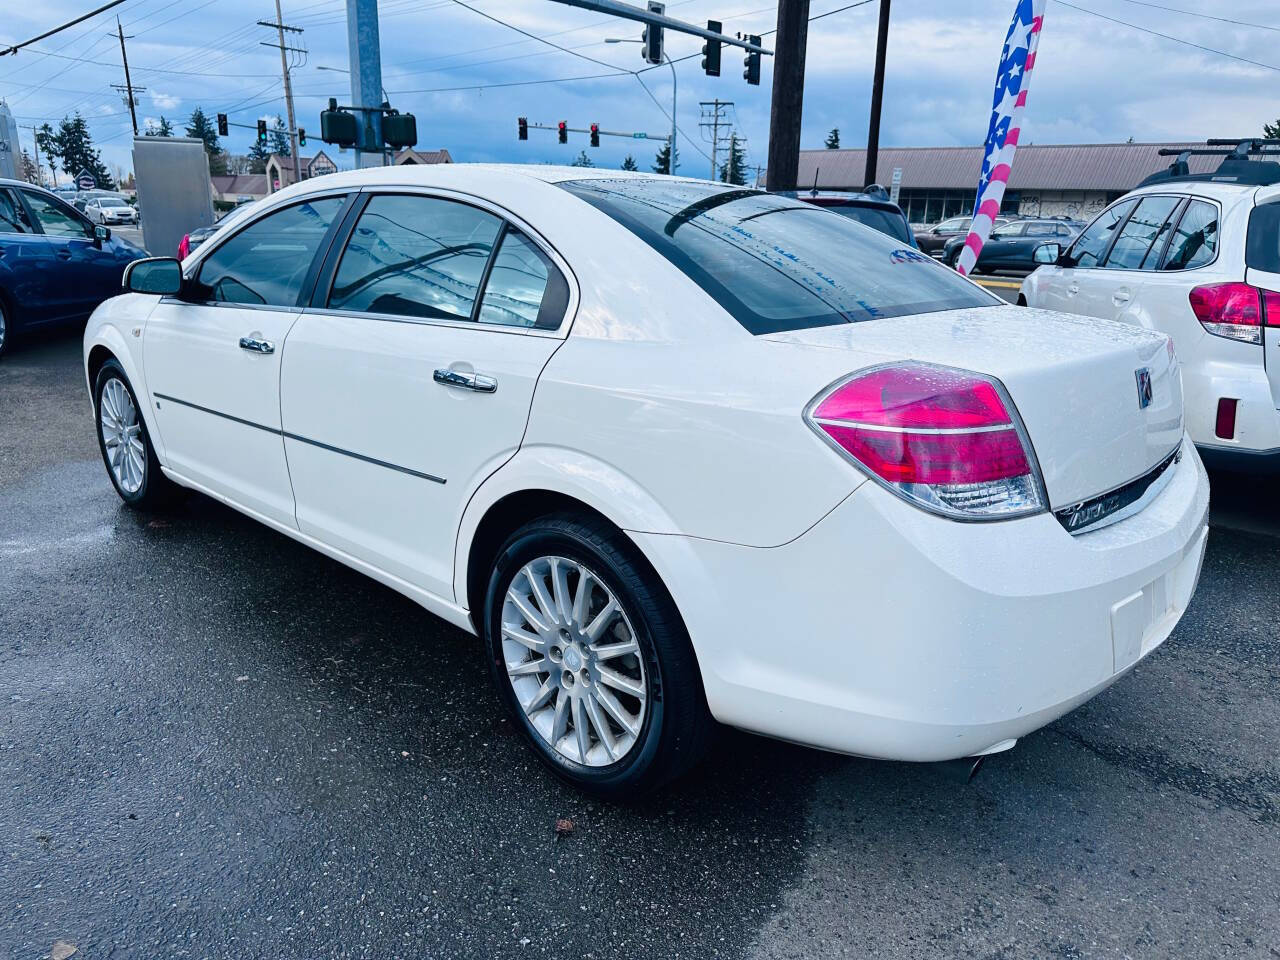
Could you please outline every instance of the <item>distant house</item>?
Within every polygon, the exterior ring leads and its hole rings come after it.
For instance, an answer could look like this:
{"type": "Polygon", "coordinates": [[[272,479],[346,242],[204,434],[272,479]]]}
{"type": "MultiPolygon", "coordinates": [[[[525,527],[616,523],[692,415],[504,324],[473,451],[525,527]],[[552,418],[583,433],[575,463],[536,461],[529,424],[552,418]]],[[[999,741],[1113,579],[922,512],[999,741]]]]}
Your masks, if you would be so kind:
{"type": "MultiPolygon", "coordinates": [[[[267,160],[265,175],[269,192],[274,192],[293,183],[295,179],[292,157],[272,153],[267,160]]],[[[303,180],[337,172],[338,167],[322,150],[313,157],[298,156],[303,180]]]]}
{"type": "Polygon", "coordinates": [[[250,200],[259,200],[268,194],[267,176],[263,174],[242,174],[238,175],[215,175],[211,177],[214,202],[234,204],[250,200]]]}
{"type": "Polygon", "coordinates": [[[446,164],[454,162],[447,148],[431,151],[422,151],[409,148],[397,152],[393,157],[393,165],[403,165],[446,164]]]}

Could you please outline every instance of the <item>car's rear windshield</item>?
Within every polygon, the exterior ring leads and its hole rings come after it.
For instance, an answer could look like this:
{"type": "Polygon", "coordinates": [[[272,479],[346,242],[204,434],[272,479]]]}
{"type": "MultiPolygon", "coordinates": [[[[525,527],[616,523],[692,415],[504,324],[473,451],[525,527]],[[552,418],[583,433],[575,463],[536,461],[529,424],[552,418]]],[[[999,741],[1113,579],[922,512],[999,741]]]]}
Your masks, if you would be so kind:
{"type": "Polygon", "coordinates": [[[902,214],[886,209],[849,203],[829,204],[816,205],[821,208],[852,219],[907,244],[912,243],[906,220],[902,214]]]}
{"type": "Polygon", "coordinates": [[[559,185],[625,226],[695,282],[754,335],[969,307],[993,306],[1002,302],[910,246],[843,216],[800,201],[758,191],[714,184],[663,179],[572,180],[559,185]]]}
{"type": "Polygon", "coordinates": [[[1250,214],[1246,243],[1246,265],[1253,269],[1269,272],[1280,273],[1280,200],[1257,205],[1250,214]]]}

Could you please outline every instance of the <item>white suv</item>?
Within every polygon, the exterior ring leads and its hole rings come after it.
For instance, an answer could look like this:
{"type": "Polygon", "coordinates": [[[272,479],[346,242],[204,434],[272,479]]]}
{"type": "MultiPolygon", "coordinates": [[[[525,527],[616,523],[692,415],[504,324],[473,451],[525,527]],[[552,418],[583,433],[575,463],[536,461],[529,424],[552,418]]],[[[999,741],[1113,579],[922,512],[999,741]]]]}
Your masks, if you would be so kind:
{"type": "MultiPolygon", "coordinates": [[[[1128,322],[1171,335],[1182,365],[1187,429],[1207,464],[1246,470],[1280,470],[1280,164],[1235,151],[1214,174],[1189,175],[1182,160],[1105,209],[1059,257],[1025,278],[1018,302],[1025,305],[1128,322]]],[[[1053,260],[1051,243],[1038,261],[1053,260]]]]}

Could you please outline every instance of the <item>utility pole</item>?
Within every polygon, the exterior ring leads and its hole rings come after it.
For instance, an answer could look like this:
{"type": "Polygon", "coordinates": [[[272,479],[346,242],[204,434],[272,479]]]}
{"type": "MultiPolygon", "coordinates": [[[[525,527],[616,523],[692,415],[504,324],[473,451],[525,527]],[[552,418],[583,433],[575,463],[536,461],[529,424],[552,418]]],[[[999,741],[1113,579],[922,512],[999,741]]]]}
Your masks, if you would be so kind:
{"type": "Polygon", "coordinates": [[[31,130],[33,135],[34,151],[34,160],[38,178],[36,186],[43,186],[43,174],[40,162],[39,144],[38,137],[38,127],[33,124],[26,128],[31,130]]]}
{"type": "Polygon", "coordinates": [[[131,118],[134,137],[139,135],[133,89],[130,77],[125,44],[125,38],[119,18],[117,15],[118,36],[122,55],[122,59],[125,77],[126,92],[131,118]]]}
{"type": "Polygon", "coordinates": [[[354,107],[361,108],[361,136],[356,146],[356,167],[366,165],[361,153],[376,153],[380,165],[388,165],[388,155],[382,140],[382,114],[378,108],[385,101],[383,97],[377,0],[346,0],[348,41],[351,87],[351,102],[354,107]]]}
{"type": "Polygon", "coordinates": [[[723,127],[732,130],[732,125],[723,110],[727,109],[733,109],[735,105],[732,101],[721,101],[717,99],[711,101],[701,101],[702,117],[700,121],[700,126],[704,131],[710,128],[711,164],[710,179],[715,180],[718,174],[717,159],[719,145],[722,139],[719,130],[723,127]]]}
{"type": "Polygon", "coordinates": [[[891,0],[880,0],[876,58],[874,70],[864,181],[864,187],[876,182],[881,112],[883,95],[885,66],[891,0]]]}
{"type": "Polygon", "coordinates": [[[278,44],[265,44],[269,46],[278,46],[280,51],[283,81],[286,103],[293,171],[296,183],[302,181],[297,130],[287,52],[303,52],[298,48],[291,48],[286,45],[284,35],[286,30],[301,35],[303,28],[284,26],[280,0],[274,0],[277,16],[275,23],[258,21],[259,25],[277,28],[278,44]]]}
{"type": "Polygon", "coordinates": [[[775,52],[770,129],[767,163],[767,187],[770,191],[796,190],[797,184],[809,8],[809,0],[779,0],[775,52]]]}

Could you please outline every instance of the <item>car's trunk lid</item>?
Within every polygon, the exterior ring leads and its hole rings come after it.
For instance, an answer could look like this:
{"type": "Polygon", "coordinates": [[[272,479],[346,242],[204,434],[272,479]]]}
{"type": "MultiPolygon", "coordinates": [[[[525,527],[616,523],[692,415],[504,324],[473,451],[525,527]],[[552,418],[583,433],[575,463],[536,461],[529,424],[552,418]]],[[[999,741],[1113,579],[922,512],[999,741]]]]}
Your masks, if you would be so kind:
{"type": "MultiPolygon", "coordinates": [[[[993,376],[1005,385],[1026,427],[1040,465],[1052,509],[1060,509],[1128,484],[1158,467],[1179,444],[1183,433],[1183,403],[1180,376],[1168,337],[1141,328],[1103,320],[1010,306],[950,311],[777,333],[760,339],[847,352],[847,373],[873,364],[910,359],[965,369],[993,376]]],[[[823,377],[832,370],[830,362],[823,362],[823,377]]]]}

